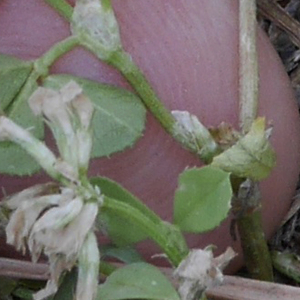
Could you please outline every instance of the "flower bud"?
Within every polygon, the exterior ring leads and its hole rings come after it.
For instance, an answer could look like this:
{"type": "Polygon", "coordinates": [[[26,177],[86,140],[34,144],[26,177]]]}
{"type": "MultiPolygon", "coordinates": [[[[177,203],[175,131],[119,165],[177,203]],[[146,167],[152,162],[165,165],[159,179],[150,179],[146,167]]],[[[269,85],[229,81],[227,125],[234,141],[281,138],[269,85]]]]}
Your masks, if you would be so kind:
{"type": "Polygon", "coordinates": [[[195,115],[193,115],[186,111],[172,111],[172,114],[176,120],[175,125],[173,129],[174,135],[186,145],[201,157],[207,161],[211,160],[214,155],[218,150],[218,146],[209,131],[205,127],[198,119],[195,115]]]}

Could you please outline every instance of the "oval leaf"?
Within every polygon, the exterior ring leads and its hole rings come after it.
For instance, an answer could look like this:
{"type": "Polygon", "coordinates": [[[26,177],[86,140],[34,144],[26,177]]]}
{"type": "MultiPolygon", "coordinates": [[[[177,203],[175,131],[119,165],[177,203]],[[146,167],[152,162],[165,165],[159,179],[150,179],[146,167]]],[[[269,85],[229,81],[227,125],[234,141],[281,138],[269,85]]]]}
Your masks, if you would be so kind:
{"type": "MultiPolygon", "coordinates": [[[[105,230],[110,238],[116,245],[121,246],[129,245],[138,242],[147,238],[146,234],[127,219],[115,214],[111,211],[102,209],[101,213],[99,215],[99,223],[101,227],[105,230]]],[[[140,211],[155,223],[160,223],[160,219],[146,206],[137,198],[117,183],[107,178],[99,177],[94,178],[90,179],[91,184],[99,186],[102,194],[119,201],[127,203],[140,211]]]]}
{"type": "MultiPolygon", "coordinates": [[[[0,142],[0,173],[3,173],[13,175],[30,175],[34,173],[40,169],[40,167],[33,158],[17,145],[13,143],[4,141],[6,142],[0,142]]],[[[20,95],[16,98],[11,106],[7,115],[9,117],[18,124],[24,128],[27,128],[34,135],[39,138],[42,138],[44,134],[44,128],[43,124],[42,119],[34,116],[29,107],[28,103],[28,99],[31,94],[37,87],[36,83],[34,81],[28,89],[26,93],[20,95]]]]}
{"type": "Polygon", "coordinates": [[[107,279],[105,283],[99,286],[97,299],[113,300],[126,299],[145,299],[168,300],[180,300],[179,296],[167,278],[155,267],[146,263],[135,263],[119,269],[111,274],[107,279]]]}
{"type": "Polygon", "coordinates": [[[95,105],[95,114],[93,120],[94,140],[92,153],[92,157],[97,157],[108,156],[113,153],[120,151],[127,147],[132,147],[136,140],[141,137],[144,129],[145,123],[146,110],[137,96],[127,90],[76,77],[68,75],[53,75],[46,78],[44,82],[45,86],[58,89],[71,80],[75,80],[82,88],[85,93],[95,105]]]}
{"type": "Polygon", "coordinates": [[[8,55],[0,54],[0,109],[4,111],[11,103],[18,93],[28,77],[32,69],[32,63],[24,61],[8,55]]]}
{"type": "Polygon", "coordinates": [[[233,146],[214,158],[211,165],[218,167],[239,177],[246,177],[258,181],[268,177],[276,162],[276,155],[269,142],[265,132],[265,118],[257,118],[253,123],[249,132],[243,137],[233,146]]]}
{"type": "Polygon", "coordinates": [[[216,227],[226,218],[231,206],[231,202],[232,192],[230,180],[230,174],[219,169],[208,166],[201,168],[195,168],[184,171],[179,177],[179,185],[175,193],[174,214],[174,223],[178,225],[182,230],[188,232],[199,233],[211,230],[216,227]]]}

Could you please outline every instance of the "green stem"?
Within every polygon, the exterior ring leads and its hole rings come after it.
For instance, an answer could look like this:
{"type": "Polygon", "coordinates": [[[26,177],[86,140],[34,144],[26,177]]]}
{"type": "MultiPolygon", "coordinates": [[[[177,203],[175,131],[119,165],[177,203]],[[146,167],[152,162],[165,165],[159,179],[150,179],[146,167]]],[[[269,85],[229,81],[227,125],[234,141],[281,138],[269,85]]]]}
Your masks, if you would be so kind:
{"type": "Polygon", "coordinates": [[[273,281],[273,275],[272,262],[268,248],[263,231],[261,219],[261,210],[257,210],[254,212],[250,212],[245,214],[237,220],[237,223],[242,245],[244,257],[247,269],[253,279],[261,280],[266,281],[273,281]]]}
{"type": "MultiPolygon", "coordinates": [[[[127,204],[111,198],[105,196],[104,201],[101,207],[101,210],[111,210],[117,215],[127,218],[132,222],[133,222],[161,247],[171,262],[174,266],[178,266],[188,253],[188,249],[186,245],[183,236],[181,241],[172,239],[172,235],[167,235],[166,232],[169,232],[170,228],[165,228],[164,222],[160,222],[160,224],[156,224],[138,210],[135,208],[127,204]],[[177,246],[178,244],[183,245],[185,249],[181,249],[177,246]]],[[[174,235],[178,238],[178,234],[174,235]]]]}
{"type": "MultiPolygon", "coordinates": [[[[195,147],[195,142],[189,139],[178,130],[178,124],[176,120],[167,108],[163,104],[162,102],[156,94],[142,72],[132,59],[130,55],[121,49],[121,50],[113,52],[109,57],[107,63],[118,69],[138,94],[147,108],[148,108],[166,131],[185,148],[191,152],[195,153],[206,163],[210,163],[212,158],[218,153],[219,149],[217,148],[205,147],[208,145],[197,145],[200,147],[195,147]],[[198,151],[204,148],[207,150],[205,151],[198,151]]],[[[210,140],[207,141],[209,144],[210,140]]]]}
{"type": "Polygon", "coordinates": [[[34,67],[35,71],[40,75],[38,76],[47,76],[48,74],[48,68],[59,58],[63,55],[71,50],[78,45],[79,45],[79,42],[77,38],[73,36],[71,36],[57,43],[50,48],[44,55],[37,59],[34,63],[34,67]]]}
{"type": "Polygon", "coordinates": [[[112,65],[119,70],[139,95],[143,101],[146,107],[150,110],[160,123],[163,127],[169,134],[173,135],[174,126],[176,121],[170,112],[164,106],[154,91],[141,71],[133,61],[129,54],[122,50],[113,53],[110,57],[108,63],[112,65]]]}
{"type": "Polygon", "coordinates": [[[72,16],[73,10],[73,8],[64,0],[43,0],[58,12],[58,13],[68,21],[70,21],[72,16]]]}
{"type": "MultiPolygon", "coordinates": [[[[256,44],[256,32],[257,28],[256,17],[256,0],[239,0],[239,31],[240,77],[239,85],[240,95],[240,125],[243,132],[247,133],[257,115],[258,105],[258,64],[256,44]]],[[[240,194],[237,200],[233,202],[233,209],[237,214],[237,223],[245,260],[246,266],[251,276],[256,279],[267,281],[273,281],[273,275],[272,262],[265,238],[262,226],[261,213],[260,209],[261,203],[260,194],[254,203],[251,204],[251,192],[243,199],[240,194]]]]}

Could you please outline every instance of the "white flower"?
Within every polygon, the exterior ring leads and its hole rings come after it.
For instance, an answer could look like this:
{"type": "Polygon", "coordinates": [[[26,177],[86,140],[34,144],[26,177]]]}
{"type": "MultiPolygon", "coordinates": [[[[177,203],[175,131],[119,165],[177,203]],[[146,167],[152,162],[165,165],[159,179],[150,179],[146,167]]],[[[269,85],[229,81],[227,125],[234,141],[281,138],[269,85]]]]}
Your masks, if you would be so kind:
{"type": "Polygon", "coordinates": [[[40,87],[33,93],[29,100],[29,104],[33,112],[37,115],[44,115],[47,123],[51,129],[56,140],[61,157],[64,162],[68,163],[69,168],[73,168],[73,177],[78,177],[79,170],[82,169],[87,170],[92,144],[91,124],[94,108],[90,100],[84,96],[81,88],[75,81],[71,81],[58,91],[40,87]]]}

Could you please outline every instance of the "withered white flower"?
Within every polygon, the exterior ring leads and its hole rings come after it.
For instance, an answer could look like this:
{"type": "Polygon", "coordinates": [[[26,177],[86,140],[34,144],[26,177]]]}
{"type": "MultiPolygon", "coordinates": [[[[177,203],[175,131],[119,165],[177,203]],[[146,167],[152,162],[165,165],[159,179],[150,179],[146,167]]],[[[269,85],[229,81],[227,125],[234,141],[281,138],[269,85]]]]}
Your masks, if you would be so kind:
{"type": "Polygon", "coordinates": [[[107,1],[93,0],[76,0],[76,4],[73,13],[71,27],[72,33],[78,37],[81,43],[85,45],[88,48],[92,48],[97,49],[97,54],[100,59],[108,59],[111,54],[121,48],[121,43],[118,24],[111,7],[109,6],[107,1]]]}
{"type": "Polygon", "coordinates": [[[34,295],[35,300],[43,299],[57,292],[60,276],[65,270],[69,270],[78,262],[79,274],[76,299],[94,300],[96,294],[99,266],[99,251],[93,231],[98,209],[103,200],[99,188],[90,186],[85,177],[87,170],[92,145],[91,124],[94,109],[90,100],[83,95],[81,87],[76,82],[72,81],[58,91],[39,87],[28,101],[35,114],[44,116],[55,137],[61,157],[57,159],[47,146],[35,138],[28,132],[6,117],[0,116],[0,140],[7,139],[17,143],[30,153],[51,176],[65,186],[51,183],[32,187],[14,195],[1,204],[13,211],[6,227],[7,242],[23,252],[29,249],[33,262],[37,261],[42,253],[48,256],[51,276],[45,288],[34,295]],[[88,288],[90,292],[83,292],[88,288]]]}
{"type": "Polygon", "coordinates": [[[39,87],[32,95],[29,100],[29,104],[33,112],[37,115],[44,115],[47,123],[51,129],[56,140],[62,160],[67,163],[74,169],[72,172],[78,174],[80,168],[86,170],[89,162],[92,145],[91,122],[93,114],[94,108],[90,100],[83,95],[82,89],[75,81],[71,81],[63,87],[58,92],[44,87],[39,87]]]}
{"type": "MultiPolygon", "coordinates": [[[[10,209],[15,209],[6,228],[7,242],[13,245],[24,253],[27,245],[34,262],[38,260],[42,252],[48,256],[50,264],[51,277],[45,289],[35,295],[35,299],[42,299],[56,292],[58,287],[58,281],[60,276],[63,271],[71,269],[77,261],[82,250],[83,244],[92,242],[86,242],[87,237],[93,232],[93,227],[98,211],[98,205],[101,198],[94,202],[85,202],[81,197],[77,196],[71,188],[62,188],[60,193],[46,194],[53,190],[57,190],[57,186],[53,184],[45,184],[30,188],[15,195],[4,201],[3,205],[10,209]]],[[[93,243],[93,249],[94,253],[99,250],[93,243]]],[[[92,274],[96,273],[91,265],[90,265],[92,274]]],[[[98,253],[95,258],[100,258],[98,253]]]]}
{"type": "Polygon", "coordinates": [[[176,122],[174,126],[173,131],[175,135],[178,139],[182,139],[193,151],[201,156],[201,157],[206,158],[212,157],[214,153],[218,150],[218,146],[210,133],[206,128],[199,120],[196,116],[186,111],[182,111],[174,110],[172,114],[176,120],[176,122]]]}
{"type": "Polygon", "coordinates": [[[208,247],[203,250],[201,249],[195,249],[191,250],[187,257],[182,261],[174,272],[174,276],[179,279],[179,286],[178,291],[180,295],[182,300],[191,300],[200,298],[207,288],[210,288],[222,283],[223,279],[222,271],[226,266],[231,259],[235,256],[235,252],[230,247],[221,255],[215,258],[214,259],[211,247],[208,247]]]}

